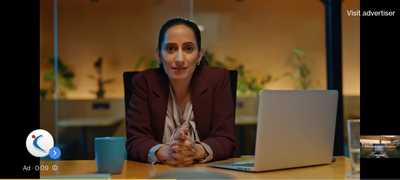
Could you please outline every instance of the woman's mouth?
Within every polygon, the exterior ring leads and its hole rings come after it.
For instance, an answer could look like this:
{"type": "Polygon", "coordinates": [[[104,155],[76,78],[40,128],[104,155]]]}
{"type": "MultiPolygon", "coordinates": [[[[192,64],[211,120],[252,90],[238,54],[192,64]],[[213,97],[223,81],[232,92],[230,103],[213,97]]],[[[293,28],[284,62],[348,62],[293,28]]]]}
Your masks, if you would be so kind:
{"type": "Polygon", "coordinates": [[[172,67],[172,70],[177,71],[182,71],[187,69],[187,67],[172,67]]]}

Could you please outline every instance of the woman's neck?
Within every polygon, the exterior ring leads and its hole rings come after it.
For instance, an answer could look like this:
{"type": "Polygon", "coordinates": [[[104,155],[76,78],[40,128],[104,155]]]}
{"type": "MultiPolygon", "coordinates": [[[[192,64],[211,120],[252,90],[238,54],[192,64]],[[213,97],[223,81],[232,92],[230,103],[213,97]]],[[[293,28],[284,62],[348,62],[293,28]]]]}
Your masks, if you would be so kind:
{"type": "Polygon", "coordinates": [[[190,83],[190,79],[188,80],[177,80],[171,81],[171,83],[172,89],[173,89],[177,104],[181,107],[183,107],[187,102],[190,98],[190,91],[189,87],[190,83]]]}

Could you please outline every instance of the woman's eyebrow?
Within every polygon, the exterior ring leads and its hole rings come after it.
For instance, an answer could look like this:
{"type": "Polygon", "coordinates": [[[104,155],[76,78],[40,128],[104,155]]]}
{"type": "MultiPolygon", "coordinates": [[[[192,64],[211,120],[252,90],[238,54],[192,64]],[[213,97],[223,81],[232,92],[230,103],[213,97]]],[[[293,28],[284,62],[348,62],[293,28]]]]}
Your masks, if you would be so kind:
{"type": "Polygon", "coordinates": [[[173,46],[171,47],[178,46],[177,43],[176,43],[171,42],[167,43],[163,46],[166,47],[170,47],[173,46]]]}
{"type": "Polygon", "coordinates": [[[182,44],[184,45],[182,46],[193,45],[195,44],[192,42],[186,42],[182,44]]]}
{"type": "Polygon", "coordinates": [[[181,45],[183,46],[194,46],[196,45],[192,42],[186,42],[181,45]]]}
{"type": "Polygon", "coordinates": [[[173,42],[168,42],[164,45],[177,45],[177,43],[173,42]]]}

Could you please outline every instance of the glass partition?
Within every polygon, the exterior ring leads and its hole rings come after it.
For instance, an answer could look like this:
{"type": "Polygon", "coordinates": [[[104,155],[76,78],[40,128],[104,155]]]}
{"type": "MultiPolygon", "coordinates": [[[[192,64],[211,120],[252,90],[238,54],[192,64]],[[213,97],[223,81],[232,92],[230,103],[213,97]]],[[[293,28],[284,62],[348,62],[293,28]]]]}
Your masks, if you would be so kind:
{"type": "Polygon", "coordinates": [[[142,70],[154,66],[154,55],[159,28],[166,19],[177,16],[189,17],[192,3],[186,0],[157,0],[141,1],[119,0],[70,0],[66,1],[58,0],[42,0],[41,5],[41,70],[41,128],[46,129],[55,137],[55,141],[63,151],[62,159],[93,159],[93,138],[100,136],[125,136],[125,116],[123,84],[122,74],[126,71],[133,71],[142,70]]]}

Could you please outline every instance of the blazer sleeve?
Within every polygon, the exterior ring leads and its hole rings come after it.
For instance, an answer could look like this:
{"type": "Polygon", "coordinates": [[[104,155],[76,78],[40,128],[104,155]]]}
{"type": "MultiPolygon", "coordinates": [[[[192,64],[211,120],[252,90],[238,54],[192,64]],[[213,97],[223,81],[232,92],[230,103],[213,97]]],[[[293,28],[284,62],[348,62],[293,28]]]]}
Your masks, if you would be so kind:
{"type": "Polygon", "coordinates": [[[156,141],[154,135],[153,131],[151,127],[150,117],[149,94],[150,91],[143,75],[138,73],[132,80],[130,85],[131,85],[133,89],[132,93],[127,110],[126,117],[126,125],[127,139],[126,146],[128,157],[128,159],[133,160],[144,162],[147,162],[147,154],[150,148],[160,143],[156,141]]]}
{"type": "Polygon", "coordinates": [[[226,70],[222,77],[217,84],[213,96],[213,104],[211,129],[210,134],[203,142],[210,146],[213,151],[214,155],[213,160],[220,160],[228,158],[232,156],[236,147],[237,147],[234,129],[235,128],[234,115],[234,107],[233,100],[231,94],[229,73],[226,70]]]}

